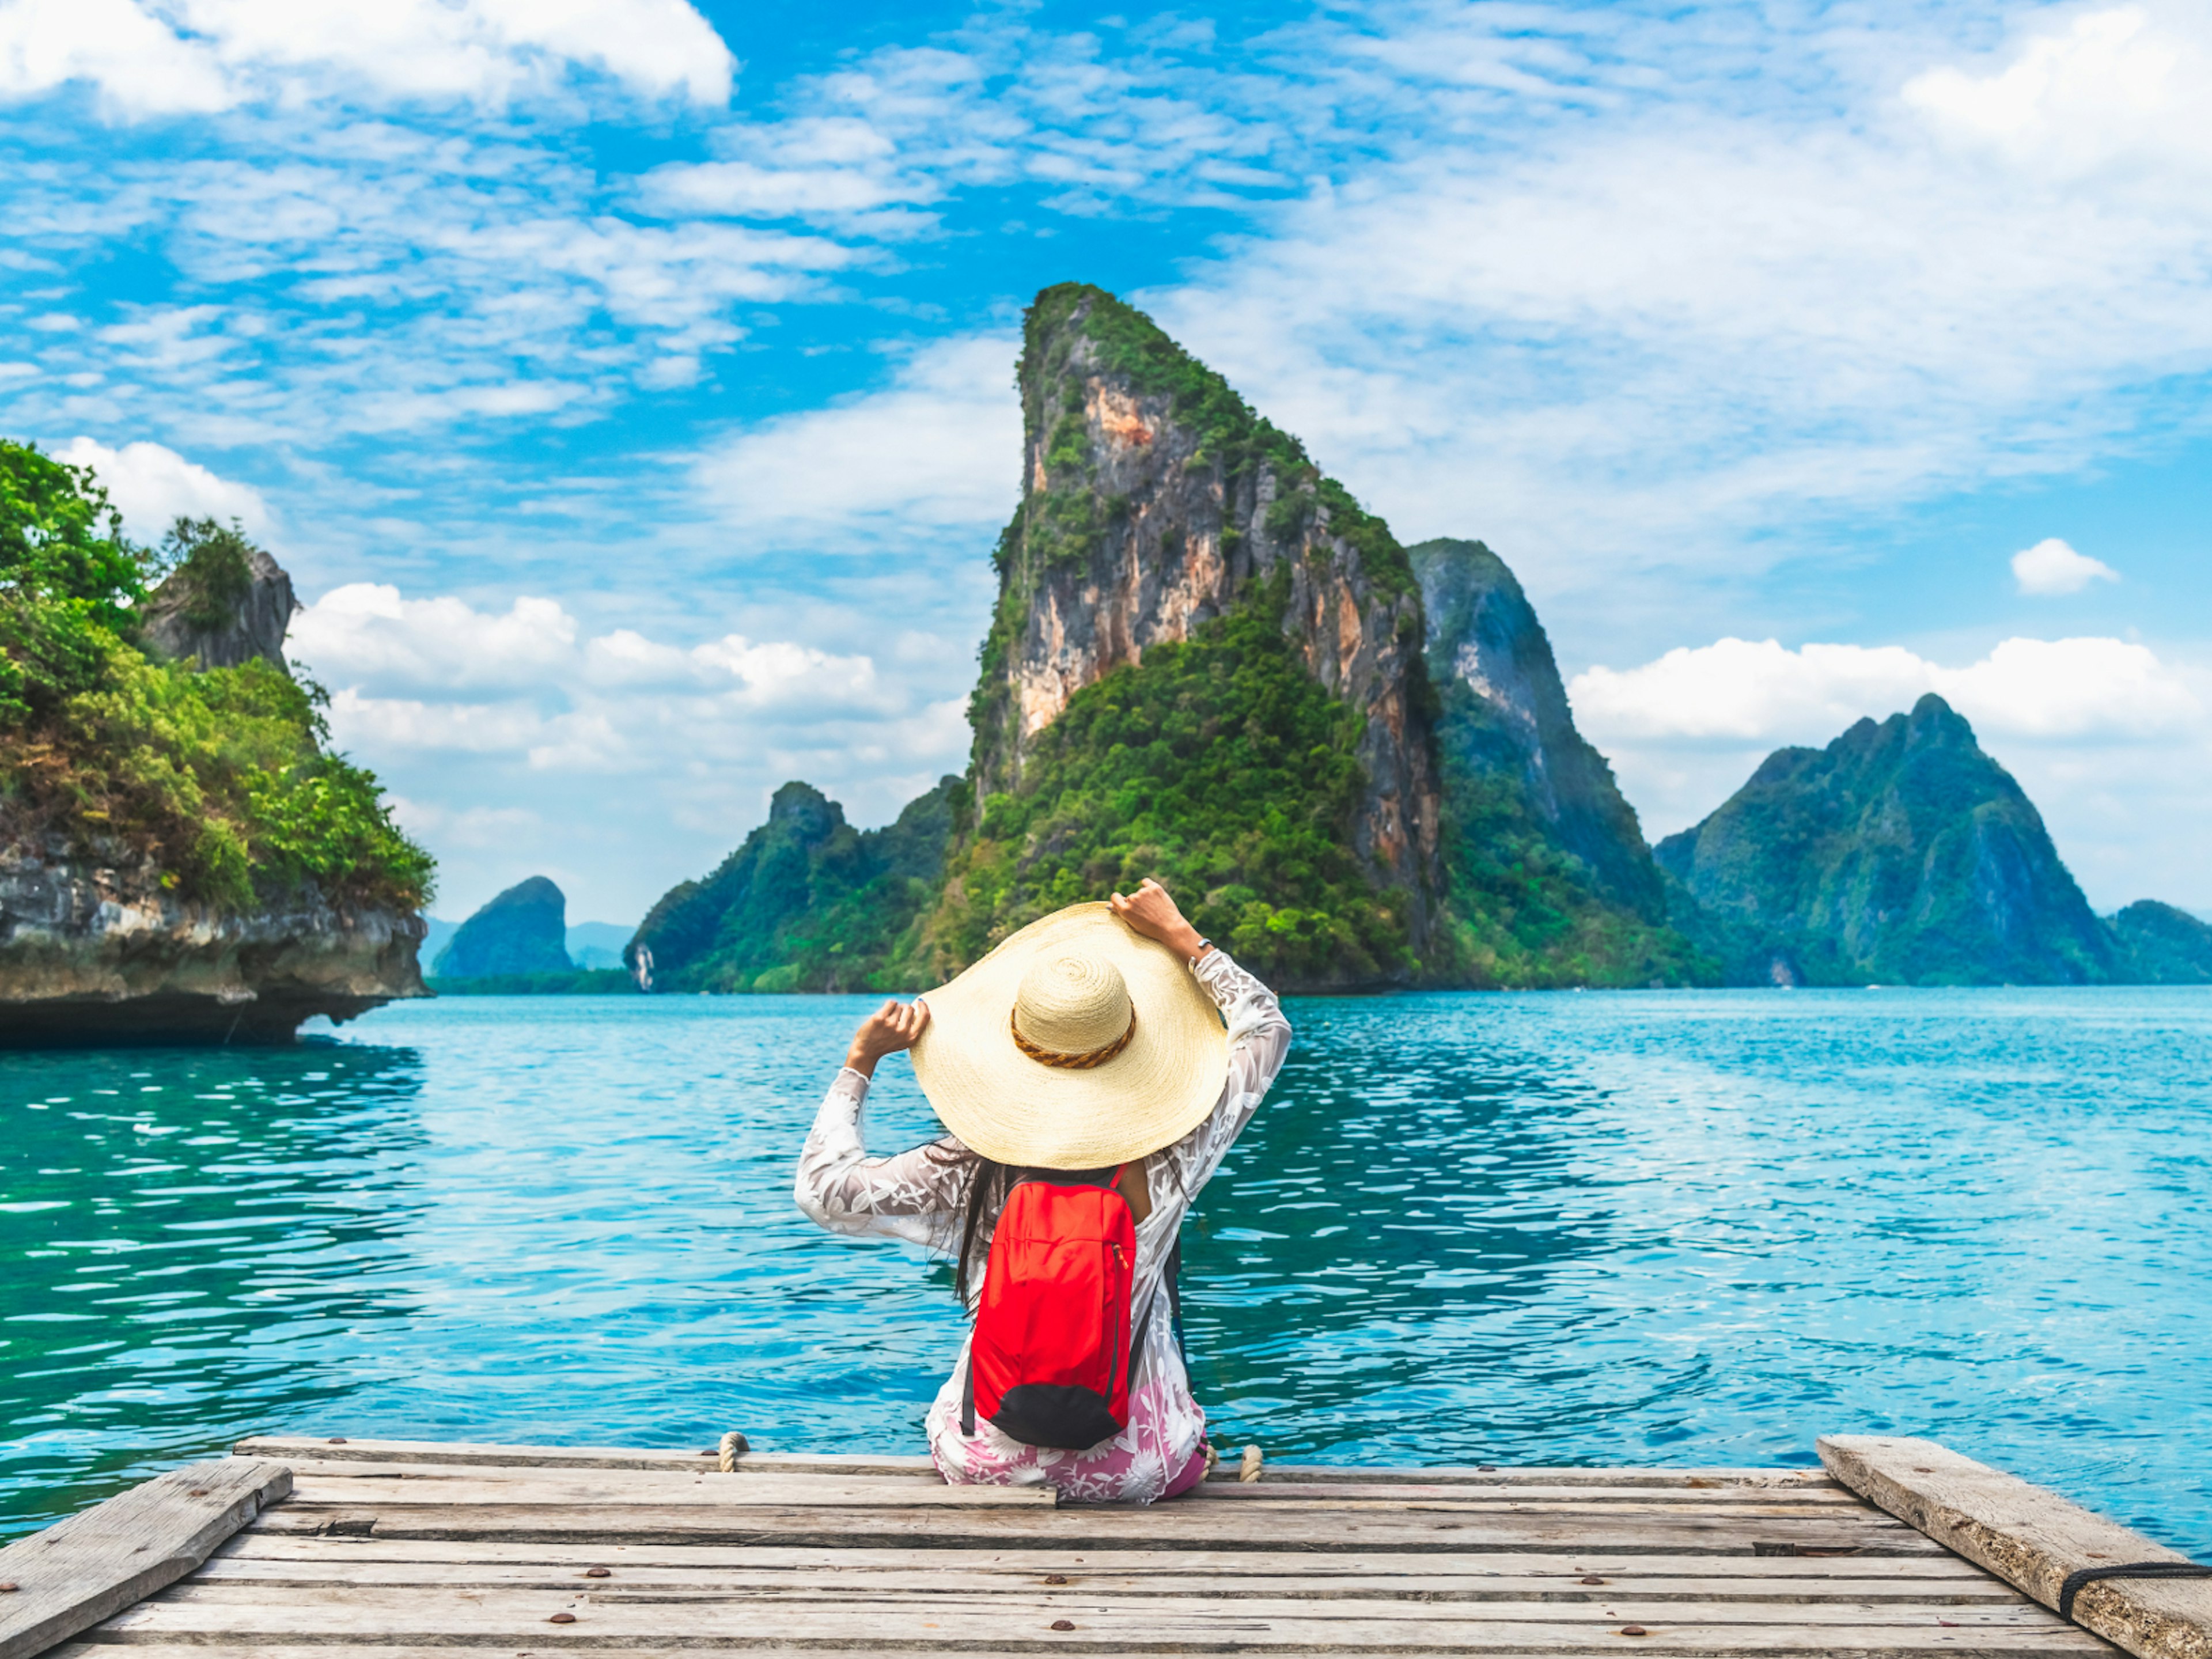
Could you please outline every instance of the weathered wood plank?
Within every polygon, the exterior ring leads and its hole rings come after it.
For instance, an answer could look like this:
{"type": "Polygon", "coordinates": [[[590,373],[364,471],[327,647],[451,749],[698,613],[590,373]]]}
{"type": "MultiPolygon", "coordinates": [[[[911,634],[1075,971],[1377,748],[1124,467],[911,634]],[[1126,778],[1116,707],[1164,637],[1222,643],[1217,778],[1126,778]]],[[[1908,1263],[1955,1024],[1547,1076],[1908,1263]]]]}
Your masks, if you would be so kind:
{"type": "MultiPolygon", "coordinates": [[[[1883,1437],[1827,1437],[1818,1441],[1819,1454],[1838,1479],[1883,1508],[2055,1608],[2066,1577],[2079,1569],[2137,1562],[2186,1562],[2190,1558],[2050,1492],[1925,1440],[1883,1437]]],[[[2083,1587],[2071,1606],[2073,1620],[2142,1659],[2212,1659],[2212,1577],[2169,1580],[2100,1580],[2083,1587]]]]}
{"type": "MultiPolygon", "coordinates": [[[[1512,1486],[1686,1488],[1777,1486],[1836,1491],[1838,1486],[1823,1469],[1528,1467],[1370,1467],[1273,1463],[1261,1487],[1277,1481],[1350,1481],[1357,1483],[1458,1483],[1512,1486]]],[[[271,1436],[241,1440],[235,1455],[300,1460],[589,1468],[691,1469],[714,1463],[714,1449],[549,1446],[271,1436]]],[[[941,1480],[928,1456],[876,1454],[778,1454],[754,1450],[738,1459],[738,1473],[822,1474],[941,1480]]],[[[1238,1488],[1233,1466],[1206,1486],[1238,1488]]]]}
{"type": "MultiPolygon", "coordinates": [[[[452,1659],[472,1651],[508,1659],[518,1651],[541,1659],[558,1652],[588,1652],[592,1659],[668,1659],[668,1643],[644,1648],[597,1639],[567,1640],[557,1628],[519,1640],[491,1639],[476,1644],[389,1644],[368,1638],[336,1644],[289,1644],[261,1640],[245,1647],[221,1641],[131,1638],[134,1659],[452,1659]]],[[[2091,1646],[2049,1647],[2047,1637],[2020,1637],[1992,1644],[1989,1639],[1945,1642],[1931,1648],[1838,1648],[1832,1632],[1821,1652],[1844,1659],[1920,1659],[1920,1655],[1942,1655],[1946,1659],[2042,1659],[2042,1655],[2115,1655],[2115,1649],[2078,1630],[2074,1639],[2091,1646]]],[[[806,1648],[693,1639],[684,1644],[683,1652],[744,1652],[754,1659],[880,1659],[901,1650],[897,1643],[853,1647],[844,1644],[807,1644],[806,1648]]],[[[1178,1644],[1171,1648],[1079,1642],[1077,1633],[1036,1643],[1028,1652],[1048,1652],[1075,1643],[1074,1652],[1112,1652],[1121,1659],[1180,1659],[1192,1652],[1235,1652],[1237,1643],[1178,1644]]],[[[1651,1644],[1606,1632],[1583,1644],[1544,1648],[1544,1659],[1613,1659],[1651,1644]]],[[[1389,1655],[1389,1659],[1443,1659],[1438,1648],[1320,1648],[1334,1655],[1389,1655]]],[[[1746,1659],[1768,1650],[1693,1646],[1672,1632],[1658,1650],[1688,1659],[1710,1652],[1743,1652],[1746,1659]]],[[[56,1650],[52,1659],[115,1659],[115,1645],[84,1641],[56,1650]]],[[[917,1652],[972,1652],[954,1644],[939,1644],[917,1652]]],[[[1942,1637],[1958,1637],[1958,1631],[1943,1631],[1942,1637]]]]}
{"type": "Polygon", "coordinates": [[[261,1460],[224,1459],[168,1472],[0,1550],[0,1580],[18,1587],[0,1599],[0,1659],[25,1659],[80,1632],[193,1571],[218,1546],[290,1490],[290,1474],[282,1464],[261,1460]]]}
{"type": "MultiPolygon", "coordinates": [[[[1818,1487],[1711,1484],[1704,1487],[1585,1485],[1495,1486],[1476,1482],[1297,1482],[1271,1479],[1264,1484],[1215,1483],[1194,1488],[1186,1500],[1278,1503],[1294,1499],[1395,1504],[1426,1499],[1517,1505],[1548,1503],[1700,1508],[1733,1512],[1820,1514],[1864,1510],[1863,1500],[1832,1482],[1818,1487]]],[[[592,1490],[651,1489],[648,1483],[690,1480],[737,1492],[738,1501],[757,1502],[767,1493],[782,1494],[781,1501],[844,1503],[843,1492],[891,1504],[968,1501],[954,1494],[978,1490],[898,1477],[854,1476],[831,1472],[785,1473],[770,1478],[689,1467],[665,1470],[357,1461],[294,1457],[289,1461],[299,1482],[358,1482],[405,1480],[428,1482],[585,1483],[592,1490]],[[913,1497],[916,1490],[938,1492],[935,1498],[913,1497]]]]}
{"type": "Polygon", "coordinates": [[[1332,1650],[1419,1648],[1439,1651],[1539,1652],[1593,1648],[1629,1623],[1645,1631],[1636,1644],[1678,1652],[1749,1653],[2101,1652],[2103,1644],[2039,1609],[1926,1608],[1911,1619],[1850,1607],[1792,1609],[1788,1622],[1728,1616],[1741,1609],[1641,1607],[1624,1603],[1567,1618],[1556,1607],[1539,1620],[1514,1607],[1366,1605],[1329,1613],[1284,1601],[1151,1605],[1073,1594],[1031,1598],[869,1598],[848,1602],[620,1601],[600,1595],[494,1591],[435,1597],[409,1590],[307,1593],[287,1602],[233,1603],[186,1587],[116,1615],[100,1632],[106,1639],[335,1640],[352,1634],[381,1642],[506,1640],[523,1648],[667,1641],[688,1646],[838,1645],[1019,1651],[1067,1647],[1097,1652],[1138,1647],[1332,1650]]]}
{"type": "Polygon", "coordinates": [[[1058,1492],[1050,1486],[933,1486],[915,1481],[769,1478],[611,1470],[567,1473],[536,1472],[528,1479],[505,1479],[495,1469],[471,1469],[465,1474],[331,1478],[295,1469],[295,1500],[301,1504],[376,1505],[380,1504],[555,1504],[751,1506],[818,1509],[1049,1509],[1058,1506],[1058,1492]]]}
{"type": "Polygon", "coordinates": [[[1419,1511],[1304,1511],[1288,1504],[1258,1527],[1241,1507],[1164,1504],[1145,1510],[1078,1505],[1051,1509],[839,1509],[712,1504],[311,1503],[296,1499],[265,1515],[258,1524],[265,1530],[328,1535],[545,1540],[587,1538],[611,1542],[814,1545],[828,1548],[923,1542],[946,1547],[1085,1547],[1102,1549],[1209,1545],[1216,1548],[1456,1550],[1509,1547],[1549,1551],[1784,1554],[1804,1551],[1870,1555],[1932,1553],[1940,1547],[1911,1528],[1873,1511],[1830,1519],[1443,1514],[1419,1511]]]}
{"type": "MultiPolygon", "coordinates": [[[[715,1468],[717,1449],[539,1446],[419,1441],[356,1439],[348,1437],[256,1436],[241,1440],[233,1448],[234,1455],[322,1461],[400,1462],[408,1463],[659,1470],[715,1468]]],[[[928,1458],[853,1457],[805,1459],[807,1464],[852,1474],[909,1474],[929,1464],[928,1458]]],[[[739,1463],[758,1462],[761,1455],[748,1453],[739,1463]]]]}
{"type": "Polygon", "coordinates": [[[195,1586],[405,1585],[726,1594],[984,1594],[1056,1580],[1092,1594],[1159,1596],[1594,1603],[1622,1597],[1633,1601],[1733,1601],[1782,1606],[1808,1602],[2033,1606],[2014,1589],[1979,1571],[1950,1581],[1865,1576],[1791,1580],[1770,1577],[1679,1577],[1650,1574],[1492,1573],[1453,1570],[1454,1558],[1429,1558],[1425,1571],[1376,1575],[1190,1573],[1173,1565],[1147,1571],[1079,1566],[1015,1573],[960,1564],[848,1571],[835,1567],[681,1566],[621,1564],[334,1559],[328,1552],[314,1559],[212,1559],[191,1577],[195,1586]],[[584,1583],[587,1567],[601,1577],[584,1583]]]}
{"type": "Polygon", "coordinates": [[[933,1548],[891,1546],[872,1548],[826,1548],[621,1541],[395,1539],[314,1536],[246,1530],[217,1551],[216,1560],[562,1565],[573,1569],[597,1565],[796,1572],[830,1571],[860,1575],[910,1571],[1019,1575],[1154,1572],[1182,1577],[1277,1576],[1310,1581],[1340,1575],[1459,1575],[1476,1578],[1518,1574],[1542,1577],[1646,1574],[1729,1577],[1785,1585],[1878,1573],[1887,1581],[1979,1586],[2007,1597],[2019,1593],[1972,1565],[1936,1548],[1917,1556],[1878,1558],[1680,1554],[1611,1554],[1599,1550],[1549,1554],[1460,1549],[1450,1553],[1398,1553],[1364,1549],[1327,1554],[1270,1549],[1133,1548],[1085,1553],[1080,1547],[933,1548]]]}
{"type": "Polygon", "coordinates": [[[2002,1603],[1968,1605],[1913,1602],[1869,1605],[1850,1602],[1774,1603],[1738,1599],[1662,1601],[1602,1594],[1586,1601],[1531,1604],[1510,1600],[1434,1602],[1399,1597],[1318,1602],[1279,1592],[1243,1598],[1226,1614],[1210,1605],[1105,1595],[1088,1582],[1051,1588],[1031,1583],[975,1590],[916,1591],[844,1584],[828,1578],[766,1595],[747,1590],[681,1592],[594,1580],[552,1587],[490,1586],[471,1589],[354,1584],[241,1584],[194,1577],[159,1596],[161,1605],[228,1609],[249,1628],[347,1609],[410,1619],[437,1616],[440,1608],[467,1607],[490,1613],[511,1613],[518,1629],[573,1604],[600,1607],[610,1618],[714,1615],[716,1610],[742,1607],[765,1628],[787,1619],[808,1620],[823,1609],[844,1610],[890,1622],[935,1614],[975,1617],[1036,1616],[1047,1622],[1073,1607],[1139,1620],[1204,1621],[1219,1617],[1316,1622],[1544,1623],[1565,1626],[1658,1620],[1705,1624],[1803,1626],[1949,1624],[1955,1628],[2069,1628],[2051,1612],[2019,1595],[2002,1603]]]}
{"type": "MultiPolygon", "coordinates": [[[[385,1504],[678,1505],[828,1509],[987,1509],[1055,1507],[1056,1493],[1049,1486],[932,1486],[912,1482],[743,1478],[722,1474],[699,1476],[624,1471],[535,1472],[525,1479],[495,1469],[330,1477],[295,1468],[295,1501],[301,1504],[376,1505],[385,1504]]],[[[1352,1516],[1413,1513],[1600,1518],[1611,1522],[1760,1521],[1785,1519],[1892,1529],[1898,1523],[1865,1505],[1751,1501],[1703,1502],[1704,1494],[1674,1494],[1664,1502],[1586,1503],[1573,1488],[1543,1496],[1490,1496],[1449,1487],[1372,1488],[1318,1486],[1282,1492],[1264,1504],[1229,1505],[1174,1504],[1156,1512],[1208,1516],[1212,1523],[1254,1532],[1281,1513],[1334,1513],[1352,1516]]]]}
{"type": "Polygon", "coordinates": [[[1425,1496],[1496,1503],[1563,1502],[1585,1504],[1762,1506],[1784,1505],[1807,1510],[1859,1509],[1863,1500],[1838,1486],[1726,1485],[1716,1482],[1705,1486],[1630,1485],[1609,1486],[1580,1481],[1546,1486],[1527,1481],[1500,1486],[1473,1481],[1312,1481],[1293,1479],[1271,1468],[1261,1481],[1253,1483],[1207,1481],[1190,1489],[1188,1499],[1209,1503],[1267,1504],[1293,1498],[1337,1500],[1360,1498],[1401,1501],[1425,1496]]]}

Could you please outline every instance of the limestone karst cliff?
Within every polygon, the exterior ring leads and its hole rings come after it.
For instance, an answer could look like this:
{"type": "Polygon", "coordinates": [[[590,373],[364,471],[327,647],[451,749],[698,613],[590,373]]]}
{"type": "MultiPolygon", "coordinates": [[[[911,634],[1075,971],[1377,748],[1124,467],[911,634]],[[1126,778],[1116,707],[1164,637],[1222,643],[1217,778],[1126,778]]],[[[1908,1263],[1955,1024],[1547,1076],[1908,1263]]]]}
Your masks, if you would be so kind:
{"type": "Polygon", "coordinates": [[[842,806],[804,782],[787,783],[775,793],[768,818],[708,877],[679,884],[657,902],[623,952],[625,963],[635,973],[644,951],[654,987],[665,990],[765,991],[909,988],[913,982],[911,934],[921,914],[939,895],[956,799],[965,795],[961,781],[948,776],[882,830],[860,831],[846,823],[842,806]]]}
{"type": "Polygon", "coordinates": [[[1898,984],[2085,983],[2130,977],[2128,962],[2060,859],[2035,808],[2012,777],[1980,748],[1968,723],[1932,693],[1905,714],[1859,721],[1824,749],[1786,748],[1769,756],[1742,789],[1698,826],[1661,841],[1656,855],[1688,900],[1680,916],[1739,983],[1898,984]]]}
{"type": "Polygon", "coordinates": [[[143,605],[138,637],[149,651],[171,660],[191,660],[203,668],[235,668],[257,659],[289,673],[283,648],[292,616],[298,608],[291,580],[271,556],[246,538],[235,526],[222,526],[212,520],[179,520],[164,544],[175,566],[143,605]]]}
{"type": "Polygon", "coordinates": [[[465,920],[433,961],[432,972],[439,977],[471,978],[570,972],[574,967],[566,948],[566,897],[558,885],[544,876],[534,876],[499,893],[465,920]]]}
{"type": "Polygon", "coordinates": [[[289,581],[234,530],[204,560],[213,526],[179,524],[162,559],[128,543],[92,475],[22,445],[0,441],[0,1044],[285,1038],[313,1013],[343,1019],[388,999],[423,994],[416,958],[431,860],[392,823],[373,777],[331,751],[315,694],[283,671],[281,621],[290,614],[289,581]],[[173,562],[169,582],[149,596],[146,579],[173,562]]]}
{"type": "Polygon", "coordinates": [[[953,852],[947,896],[926,933],[936,969],[950,969],[1030,916],[1136,875],[1148,862],[1196,884],[1201,923],[1306,983],[1401,981],[1421,974],[1440,899],[1439,815],[1418,588],[1403,550],[1385,526],[1147,318],[1097,288],[1069,283],[1042,292],[1028,314],[1018,378],[1024,409],[1023,501],[994,555],[1001,586],[973,702],[972,817],[953,852]],[[1303,848],[1276,861],[1262,855],[1264,806],[1237,781],[1265,777],[1303,848]],[[1234,769],[1200,784],[1218,744],[1243,745],[1234,769]],[[1152,752],[1171,775],[1154,775],[1128,756],[1152,752]]]}
{"type": "Polygon", "coordinates": [[[1443,843],[1449,888],[1445,914],[1459,935],[1455,980],[1513,986],[1695,983],[1717,973],[1668,923],[1663,879],[1607,763],[1577,732],[1547,635],[1512,571],[1482,542],[1442,538],[1407,550],[1422,589],[1429,678],[1437,694],[1437,735],[1445,809],[1443,843]]]}
{"type": "Polygon", "coordinates": [[[1386,526],[1148,319],[1097,289],[1071,284],[1044,290],[1028,315],[1018,378],[1024,416],[1021,504],[994,552],[1000,591],[972,702],[969,771],[934,793],[933,862],[890,894],[886,927],[854,896],[884,892],[834,805],[799,784],[780,791],[769,818],[714,876],[672,890],[640,931],[662,982],[678,988],[920,988],[943,980],[1038,914],[1157,875],[1169,882],[1201,929],[1281,987],[1684,983],[1712,971],[1668,925],[1658,875],[1603,762],[1575,732],[1548,643],[1510,572],[1476,543],[1431,544],[1420,574],[1386,526]]]}

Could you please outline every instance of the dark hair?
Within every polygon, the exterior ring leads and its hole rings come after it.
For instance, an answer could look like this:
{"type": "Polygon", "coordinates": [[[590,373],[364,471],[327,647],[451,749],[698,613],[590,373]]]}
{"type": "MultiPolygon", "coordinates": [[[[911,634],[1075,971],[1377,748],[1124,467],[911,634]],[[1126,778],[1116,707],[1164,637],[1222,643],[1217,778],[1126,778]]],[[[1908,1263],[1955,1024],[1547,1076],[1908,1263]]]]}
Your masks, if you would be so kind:
{"type": "MultiPolygon", "coordinates": [[[[957,1297],[963,1310],[968,1306],[970,1266],[975,1256],[977,1236],[984,1212],[1001,1211],[1018,1173],[1009,1166],[975,1153],[975,1169],[969,1183],[965,1200],[959,1253],[955,1265],[954,1286],[957,1297]]],[[[988,1252],[988,1238],[984,1239],[984,1248],[988,1252]]]]}

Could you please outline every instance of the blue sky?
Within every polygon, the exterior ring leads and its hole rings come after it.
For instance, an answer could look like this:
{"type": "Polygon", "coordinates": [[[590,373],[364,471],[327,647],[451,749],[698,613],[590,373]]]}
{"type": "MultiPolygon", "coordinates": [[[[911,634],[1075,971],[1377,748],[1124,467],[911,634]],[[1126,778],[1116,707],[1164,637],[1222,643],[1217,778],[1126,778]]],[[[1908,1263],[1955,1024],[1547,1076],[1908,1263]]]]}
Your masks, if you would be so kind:
{"type": "Polygon", "coordinates": [[[1481,536],[1520,571],[1552,632],[1581,718],[1656,836],[1694,822],[1779,743],[1814,742],[1940,690],[2027,786],[2100,908],[2148,895],[2212,911],[2203,844],[2212,817],[2212,445],[2203,396],[2212,362],[2212,16],[2203,5],[1406,5],[1125,9],[525,0],[0,0],[0,429],[97,465],[142,535],[179,510],[238,515],[287,562],[306,601],[291,652],[333,691],[333,726],[442,861],[441,915],[541,871],[571,893],[571,917],[625,921],[737,843],[785,778],[815,781],[871,824],[964,758],[963,702],[991,587],[987,550],[1017,498],[1012,356],[1021,306],[1045,283],[1079,277],[1130,296],[1291,431],[1404,537],[1481,536]]]}

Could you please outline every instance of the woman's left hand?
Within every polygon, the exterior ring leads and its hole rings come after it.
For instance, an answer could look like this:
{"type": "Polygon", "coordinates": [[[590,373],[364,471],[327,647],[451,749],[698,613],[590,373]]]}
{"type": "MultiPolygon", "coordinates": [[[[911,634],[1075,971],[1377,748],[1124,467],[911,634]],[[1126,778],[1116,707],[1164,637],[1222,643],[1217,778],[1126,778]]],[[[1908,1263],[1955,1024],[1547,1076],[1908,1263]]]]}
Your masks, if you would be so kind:
{"type": "Polygon", "coordinates": [[[854,1035],[846,1059],[846,1066],[872,1079],[877,1062],[886,1054],[913,1048],[930,1019],[927,1003],[918,999],[912,1005],[903,1005],[890,1000],[861,1022],[854,1035]]]}

